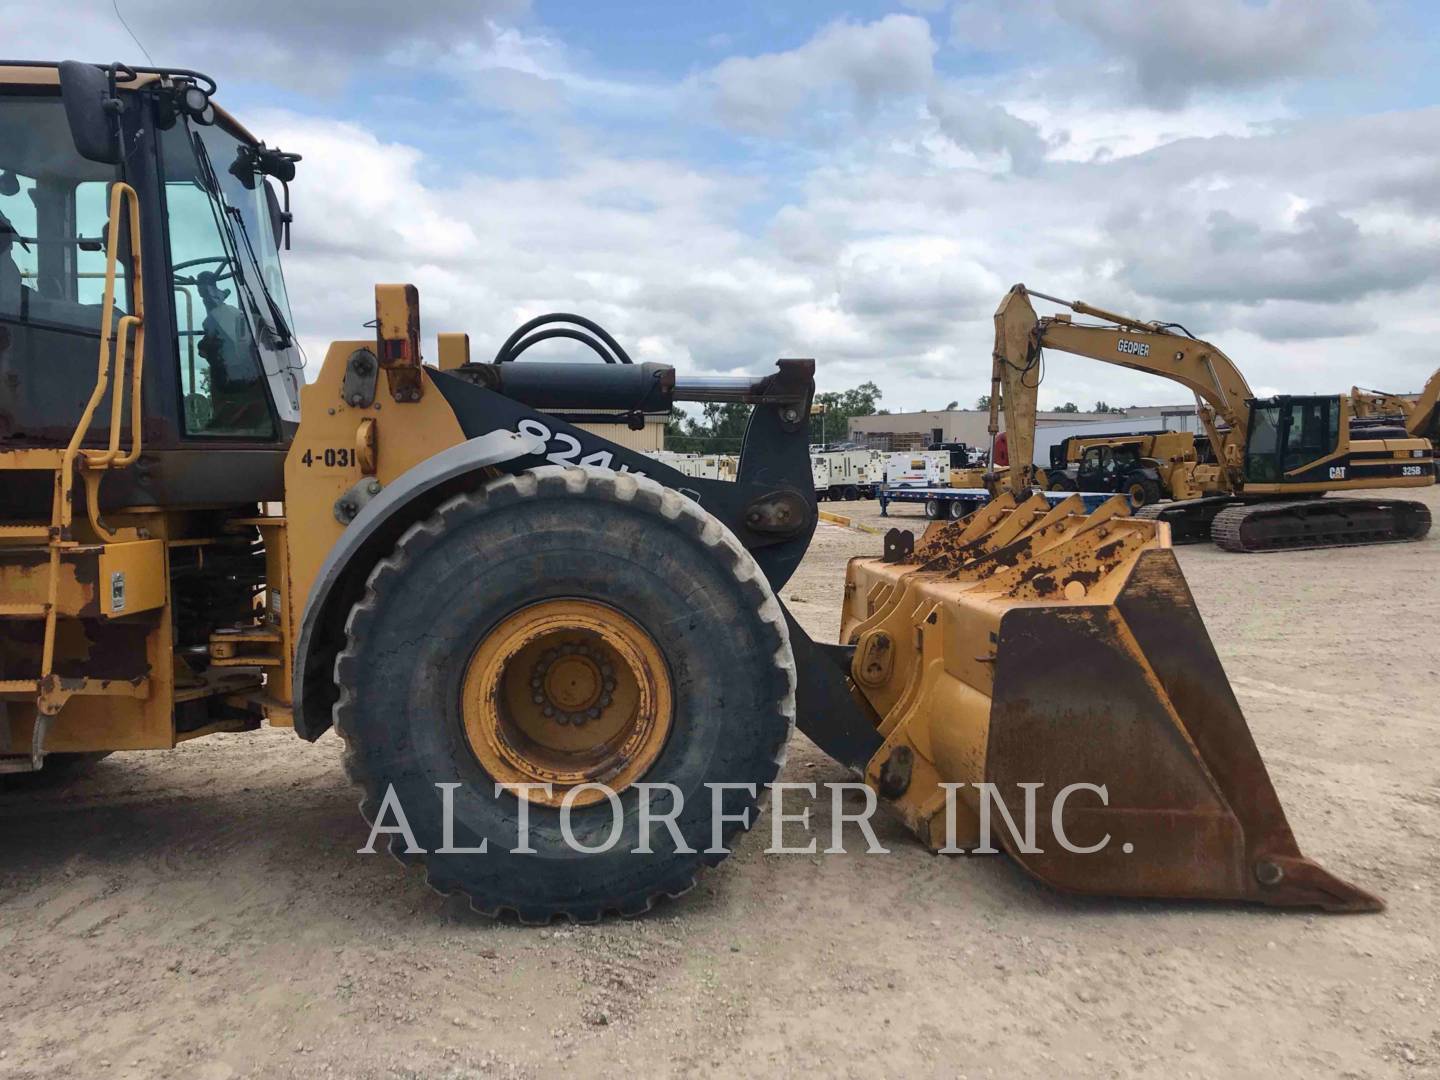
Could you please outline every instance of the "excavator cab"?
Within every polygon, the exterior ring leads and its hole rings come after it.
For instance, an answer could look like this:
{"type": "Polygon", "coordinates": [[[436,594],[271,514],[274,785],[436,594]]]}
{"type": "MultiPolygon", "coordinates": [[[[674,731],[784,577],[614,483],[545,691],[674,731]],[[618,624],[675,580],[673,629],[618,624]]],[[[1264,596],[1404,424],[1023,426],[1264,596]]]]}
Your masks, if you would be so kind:
{"type": "Polygon", "coordinates": [[[1252,402],[1245,451],[1245,478],[1247,483],[1280,484],[1345,478],[1345,464],[1332,464],[1340,448],[1342,401],[1338,396],[1295,396],[1285,395],[1252,402]]]}
{"type": "Polygon", "coordinates": [[[1343,396],[1283,395],[1248,401],[1249,419],[1244,454],[1244,490],[1251,495],[1283,495],[1289,493],[1318,493],[1337,489],[1427,485],[1434,482],[1433,453],[1423,440],[1407,435],[1404,429],[1356,425],[1350,399],[1343,396]]]}

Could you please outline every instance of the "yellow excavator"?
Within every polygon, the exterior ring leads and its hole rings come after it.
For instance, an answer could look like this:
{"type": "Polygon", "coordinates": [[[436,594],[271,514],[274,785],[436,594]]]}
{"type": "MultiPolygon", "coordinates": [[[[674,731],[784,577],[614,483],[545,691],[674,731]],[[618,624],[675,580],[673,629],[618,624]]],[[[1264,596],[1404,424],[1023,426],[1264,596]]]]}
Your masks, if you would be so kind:
{"type": "Polygon", "coordinates": [[[287,727],[309,742],[335,730],[375,841],[481,911],[536,922],[637,914],[688,889],[753,823],[797,725],[937,851],[1007,850],[1027,872],[1058,888],[1096,894],[1236,900],[1341,911],[1376,911],[1382,902],[1302,855],[1170,548],[1166,524],[1130,518],[1121,498],[1088,515],[1080,500],[1000,497],[969,519],[886,537],[882,554],[850,563],[840,644],[814,642],[779,599],[817,524],[807,439],[814,362],[788,358],[763,376],[684,376],[665,363],[633,364],[616,338],[578,315],[538,316],[514,332],[490,363],[471,360],[466,334],[439,334],[434,364],[423,360],[419,296],[410,285],[377,285],[374,330],[330,345],[311,381],[303,380],[281,265],[297,158],[261,142],[212,100],[215,84],[197,71],[78,63],[0,62],[0,570],[0,770],[38,774],[83,756],[175,746],[213,733],[287,727]],[[688,477],[604,435],[681,401],[747,402],[753,408],[734,480],[688,477]],[[603,363],[519,363],[529,346],[559,336],[584,342],[603,363]]]}
{"type": "Polygon", "coordinates": [[[1195,490],[1220,490],[1219,494],[1142,507],[1138,515],[1170,524],[1177,542],[1212,539],[1225,550],[1244,552],[1283,550],[1421,540],[1432,524],[1429,508],[1423,502],[1390,498],[1319,498],[1327,493],[1433,485],[1436,477],[1433,445],[1428,440],[1399,431],[1376,430],[1357,423],[1349,397],[1284,395],[1257,400],[1239,369],[1217,346],[1195,337],[1178,324],[1139,320],[1078,301],[1067,301],[1016,285],[1004,297],[995,314],[995,342],[992,359],[991,431],[998,430],[997,402],[1003,401],[1011,466],[1005,481],[1010,491],[1021,495],[1035,483],[1034,469],[1016,469],[1012,463],[1033,461],[1036,403],[1045,349],[1054,349],[1170,379],[1191,389],[1215,462],[1190,464],[1186,487],[1195,490]],[[1037,317],[1030,297],[1048,301],[1100,322],[1079,323],[1068,313],[1037,317]]]}
{"type": "Polygon", "coordinates": [[[1429,377],[1420,394],[1411,396],[1352,387],[1350,396],[1358,419],[1379,428],[1388,422],[1398,422],[1408,436],[1429,439],[1434,445],[1440,445],[1440,368],[1429,377]]]}

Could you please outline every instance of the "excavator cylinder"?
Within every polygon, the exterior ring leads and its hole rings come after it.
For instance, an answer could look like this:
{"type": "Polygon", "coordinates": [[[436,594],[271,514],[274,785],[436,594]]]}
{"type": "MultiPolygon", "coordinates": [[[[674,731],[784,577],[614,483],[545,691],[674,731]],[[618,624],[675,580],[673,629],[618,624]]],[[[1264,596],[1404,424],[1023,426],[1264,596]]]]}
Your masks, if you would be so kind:
{"type": "Polygon", "coordinates": [[[1123,498],[1115,497],[1087,516],[1077,495],[1053,505],[1037,492],[1020,502],[1007,493],[961,521],[933,524],[919,541],[892,530],[882,558],[855,558],[849,565],[841,640],[854,644],[853,691],[872,712],[884,744],[867,766],[866,778],[922,840],[938,851],[1004,849],[1035,877],[1060,890],[1103,895],[1241,900],[1342,911],[1378,911],[1380,899],[1336,877],[1301,854],[1258,750],[1173,553],[1166,524],[1131,518],[1123,498]]]}

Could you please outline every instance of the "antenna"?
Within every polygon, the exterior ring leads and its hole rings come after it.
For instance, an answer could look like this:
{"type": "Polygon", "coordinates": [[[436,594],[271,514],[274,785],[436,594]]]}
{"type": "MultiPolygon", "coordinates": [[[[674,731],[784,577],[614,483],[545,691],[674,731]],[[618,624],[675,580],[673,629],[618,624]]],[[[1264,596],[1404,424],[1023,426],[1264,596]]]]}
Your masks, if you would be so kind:
{"type": "Polygon", "coordinates": [[[154,65],[154,60],[150,55],[126,21],[119,8],[118,4],[118,0],[112,0],[112,6],[119,21],[149,63],[154,65]]]}

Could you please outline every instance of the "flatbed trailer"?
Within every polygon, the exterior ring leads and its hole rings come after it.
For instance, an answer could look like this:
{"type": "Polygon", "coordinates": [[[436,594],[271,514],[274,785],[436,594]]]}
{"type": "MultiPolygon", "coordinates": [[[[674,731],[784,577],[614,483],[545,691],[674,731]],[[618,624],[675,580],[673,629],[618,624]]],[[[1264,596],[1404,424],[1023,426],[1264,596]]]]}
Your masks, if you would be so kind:
{"type": "MultiPolygon", "coordinates": [[[[964,517],[991,501],[992,495],[984,488],[921,487],[890,487],[882,486],[877,489],[877,497],[880,504],[882,517],[888,517],[888,505],[892,502],[923,503],[926,518],[943,520],[964,517]]],[[[1087,513],[1096,509],[1112,494],[1081,492],[1087,513]]],[[[1042,495],[1054,505],[1076,493],[1041,491],[1042,495]]]]}

